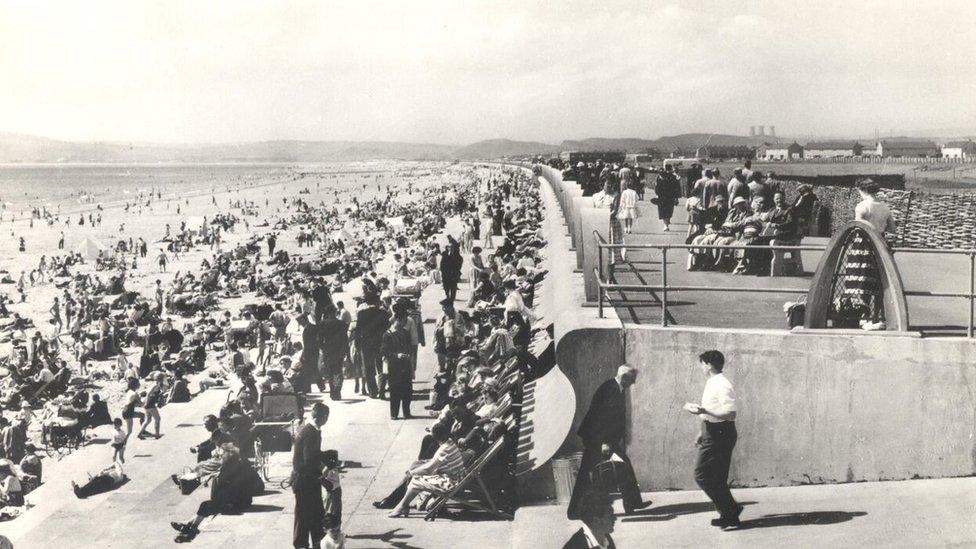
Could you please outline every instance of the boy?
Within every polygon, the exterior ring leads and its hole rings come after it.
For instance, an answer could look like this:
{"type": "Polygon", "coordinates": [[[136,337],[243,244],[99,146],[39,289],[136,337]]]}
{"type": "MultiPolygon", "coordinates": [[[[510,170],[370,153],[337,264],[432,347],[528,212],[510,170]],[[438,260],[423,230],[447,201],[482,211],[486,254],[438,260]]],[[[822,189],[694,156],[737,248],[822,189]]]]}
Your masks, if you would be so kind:
{"type": "Polygon", "coordinates": [[[127,435],[125,431],[122,427],[123,423],[121,418],[115,418],[113,421],[114,431],[111,446],[114,450],[113,456],[113,460],[124,464],[124,452],[127,439],[127,435]]]}
{"type": "Polygon", "coordinates": [[[325,491],[323,500],[325,515],[323,523],[328,532],[323,542],[322,548],[344,548],[344,537],[341,531],[342,499],[342,492],[340,484],[340,471],[341,467],[336,450],[327,450],[322,453],[323,467],[321,482],[325,491]]]}

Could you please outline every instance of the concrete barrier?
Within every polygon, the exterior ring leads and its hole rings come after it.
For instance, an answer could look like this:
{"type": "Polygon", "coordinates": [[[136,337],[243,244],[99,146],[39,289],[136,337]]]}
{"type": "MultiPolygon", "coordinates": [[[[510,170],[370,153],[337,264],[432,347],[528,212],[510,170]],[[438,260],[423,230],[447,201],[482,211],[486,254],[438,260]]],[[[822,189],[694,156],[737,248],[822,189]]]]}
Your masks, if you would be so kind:
{"type": "Polygon", "coordinates": [[[699,402],[705,379],[696,365],[698,353],[716,348],[726,354],[728,376],[734,383],[741,408],[737,422],[739,436],[730,477],[735,486],[768,486],[976,475],[976,342],[963,339],[926,339],[869,335],[818,335],[768,331],[724,331],[709,329],[627,326],[624,339],[626,360],[641,370],[632,394],[634,435],[629,453],[643,489],[694,489],[693,471],[697,449],[692,445],[699,428],[697,419],[680,409],[685,402],[699,402]]]}
{"type": "MultiPolygon", "coordinates": [[[[609,209],[586,207],[579,210],[580,218],[579,224],[581,228],[581,243],[577,245],[577,250],[582,253],[582,272],[584,279],[584,284],[586,300],[591,303],[595,303],[599,296],[599,283],[593,269],[599,269],[599,249],[592,231],[596,230],[600,232],[604,239],[608,239],[609,221],[609,209]]],[[[609,249],[604,254],[604,268],[608,260],[609,249]]],[[[582,200],[590,200],[586,198],[582,200]]]]}

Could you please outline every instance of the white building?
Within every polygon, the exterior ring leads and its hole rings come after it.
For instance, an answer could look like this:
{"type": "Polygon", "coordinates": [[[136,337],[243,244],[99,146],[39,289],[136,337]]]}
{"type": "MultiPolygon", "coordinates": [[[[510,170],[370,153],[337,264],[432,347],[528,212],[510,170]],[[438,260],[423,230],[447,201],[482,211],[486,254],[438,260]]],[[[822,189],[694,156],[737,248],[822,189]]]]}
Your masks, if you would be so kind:
{"type": "Polygon", "coordinates": [[[941,150],[943,158],[958,159],[963,159],[976,158],[976,142],[970,140],[965,141],[955,141],[944,144],[941,150]]]}
{"type": "Polygon", "coordinates": [[[816,141],[807,143],[804,148],[804,158],[841,158],[861,156],[863,151],[863,146],[856,141],[830,140],[826,141],[816,141]]]}

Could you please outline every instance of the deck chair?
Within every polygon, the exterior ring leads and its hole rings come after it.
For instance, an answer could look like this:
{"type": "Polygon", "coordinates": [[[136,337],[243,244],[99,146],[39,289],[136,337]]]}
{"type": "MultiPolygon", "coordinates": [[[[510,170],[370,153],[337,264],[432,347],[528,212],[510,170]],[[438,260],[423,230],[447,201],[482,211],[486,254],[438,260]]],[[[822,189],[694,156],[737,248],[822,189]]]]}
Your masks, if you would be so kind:
{"type": "MultiPolygon", "coordinates": [[[[493,460],[504,447],[506,442],[506,436],[501,436],[496,440],[466,468],[466,473],[454,486],[447,490],[438,490],[433,492],[434,502],[424,517],[424,521],[432,521],[436,519],[438,513],[449,501],[471,509],[484,511],[498,518],[506,520],[513,520],[513,516],[498,509],[488,488],[481,477],[481,473],[485,466],[493,460]],[[464,497],[469,492],[481,500],[464,497]]],[[[510,434],[515,428],[515,417],[510,415],[506,422],[510,434]]]]}

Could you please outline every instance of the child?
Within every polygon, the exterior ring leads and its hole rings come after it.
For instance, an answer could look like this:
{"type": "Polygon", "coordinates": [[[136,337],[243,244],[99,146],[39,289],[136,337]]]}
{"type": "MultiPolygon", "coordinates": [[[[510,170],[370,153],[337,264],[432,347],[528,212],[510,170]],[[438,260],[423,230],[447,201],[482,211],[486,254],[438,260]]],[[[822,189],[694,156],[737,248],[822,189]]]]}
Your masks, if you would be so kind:
{"type": "Polygon", "coordinates": [[[124,452],[127,439],[127,433],[122,427],[123,423],[121,418],[116,418],[113,420],[114,432],[111,445],[114,450],[113,456],[113,460],[124,464],[124,452]]]}
{"type": "Polygon", "coordinates": [[[322,545],[323,548],[341,549],[344,545],[344,536],[341,532],[342,498],[342,492],[340,484],[340,465],[337,450],[327,450],[322,454],[324,465],[321,480],[322,485],[325,490],[324,497],[324,508],[325,514],[324,523],[327,533],[322,545]]]}

